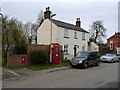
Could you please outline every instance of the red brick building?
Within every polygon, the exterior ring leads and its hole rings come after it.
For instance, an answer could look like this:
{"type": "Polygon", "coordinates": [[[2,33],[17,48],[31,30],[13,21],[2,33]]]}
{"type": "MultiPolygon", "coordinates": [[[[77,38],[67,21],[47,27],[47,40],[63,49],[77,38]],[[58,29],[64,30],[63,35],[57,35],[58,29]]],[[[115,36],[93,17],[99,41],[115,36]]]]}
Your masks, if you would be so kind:
{"type": "Polygon", "coordinates": [[[116,33],[114,35],[107,39],[107,46],[110,50],[111,51],[116,52],[114,53],[120,54],[120,32],[116,33]]]}

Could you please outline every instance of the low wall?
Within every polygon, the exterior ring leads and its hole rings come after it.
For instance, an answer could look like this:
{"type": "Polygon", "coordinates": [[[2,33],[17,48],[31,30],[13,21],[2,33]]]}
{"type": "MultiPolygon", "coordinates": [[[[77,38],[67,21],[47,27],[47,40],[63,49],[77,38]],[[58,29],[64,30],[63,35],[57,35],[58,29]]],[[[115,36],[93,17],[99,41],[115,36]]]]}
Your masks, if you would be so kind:
{"type": "MultiPolygon", "coordinates": [[[[35,44],[31,44],[27,46],[29,47],[28,48],[27,55],[9,55],[11,54],[7,53],[7,67],[23,67],[29,64],[30,64],[30,59],[29,54],[34,51],[41,50],[46,51],[44,52],[49,52],[49,45],[39,45],[35,44]],[[25,56],[25,64],[22,64],[22,56],[25,56]]],[[[60,54],[60,61],[63,61],[63,54],[62,47],[61,45],[59,50],[60,54]]]]}
{"type": "MultiPolygon", "coordinates": [[[[33,44],[29,44],[28,47],[27,55],[28,53],[28,55],[32,52],[37,50],[41,50],[47,52],[49,52],[49,45],[45,45],[33,44]]],[[[63,55],[62,46],[60,44],[60,50],[59,48],[60,55],[60,59],[62,62],[63,58],[63,55]]]]}
{"type": "Polygon", "coordinates": [[[44,51],[49,52],[49,45],[43,45],[33,44],[29,44],[28,47],[27,54],[29,54],[34,51],[40,50],[44,51]]]}
{"type": "Polygon", "coordinates": [[[7,54],[7,67],[24,67],[26,65],[30,64],[30,60],[28,55],[12,55],[10,56],[8,52],[7,54]],[[23,65],[22,62],[22,56],[25,56],[25,63],[23,65]]]}

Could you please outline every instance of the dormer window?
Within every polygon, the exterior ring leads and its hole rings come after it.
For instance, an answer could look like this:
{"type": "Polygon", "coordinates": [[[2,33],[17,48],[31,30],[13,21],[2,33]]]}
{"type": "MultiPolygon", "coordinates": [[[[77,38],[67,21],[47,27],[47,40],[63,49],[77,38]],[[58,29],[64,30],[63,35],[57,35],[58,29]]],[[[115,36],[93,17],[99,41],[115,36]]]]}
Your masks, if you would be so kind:
{"type": "Polygon", "coordinates": [[[65,28],[64,31],[64,38],[69,38],[68,35],[68,29],[65,28]]]}

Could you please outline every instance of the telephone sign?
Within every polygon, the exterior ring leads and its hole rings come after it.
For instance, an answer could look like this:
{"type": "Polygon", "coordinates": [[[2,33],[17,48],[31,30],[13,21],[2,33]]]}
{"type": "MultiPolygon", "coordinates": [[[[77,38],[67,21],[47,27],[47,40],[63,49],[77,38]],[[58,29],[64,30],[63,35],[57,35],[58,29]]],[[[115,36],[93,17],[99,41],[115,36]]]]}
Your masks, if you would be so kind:
{"type": "Polygon", "coordinates": [[[53,48],[55,46],[51,44],[51,48],[53,48]]]}

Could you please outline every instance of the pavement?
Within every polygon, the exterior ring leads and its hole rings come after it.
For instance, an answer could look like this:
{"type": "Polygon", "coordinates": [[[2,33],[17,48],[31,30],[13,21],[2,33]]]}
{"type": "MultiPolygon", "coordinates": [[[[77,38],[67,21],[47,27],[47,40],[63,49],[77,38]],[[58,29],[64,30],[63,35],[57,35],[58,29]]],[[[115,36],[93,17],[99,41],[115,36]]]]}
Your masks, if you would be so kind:
{"type": "Polygon", "coordinates": [[[70,66],[65,66],[61,67],[53,68],[41,70],[33,70],[26,68],[19,68],[10,70],[8,69],[2,68],[2,79],[5,80],[14,79],[21,76],[26,76],[31,75],[37,72],[47,73],[52,72],[63,70],[70,68],[70,66]]]}
{"type": "Polygon", "coordinates": [[[20,76],[13,79],[11,79],[3,80],[3,88],[118,88],[118,63],[103,63],[99,65],[101,66],[95,67],[91,67],[87,69],[70,68],[69,66],[67,67],[54,68],[45,70],[37,70],[35,71],[24,68],[22,68],[18,70],[14,71],[15,72],[19,74],[20,76]]]}
{"type": "Polygon", "coordinates": [[[2,66],[0,64],[0,90],[2,89],[2,66]]]}

